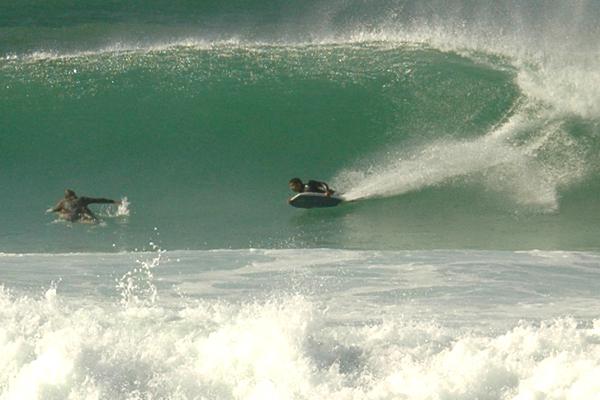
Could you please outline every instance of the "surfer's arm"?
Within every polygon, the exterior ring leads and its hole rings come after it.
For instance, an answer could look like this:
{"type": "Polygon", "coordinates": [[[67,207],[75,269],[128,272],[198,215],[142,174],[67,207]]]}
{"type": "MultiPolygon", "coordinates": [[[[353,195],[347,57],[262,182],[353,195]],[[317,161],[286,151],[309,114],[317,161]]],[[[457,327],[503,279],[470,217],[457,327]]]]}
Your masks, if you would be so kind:
{"type": "Polygon", "coordinates": [[[64,207],[64,200],[61,200],[53,207],[46,210],[47,213],[54,212],[60,212],[64,207]]]}
{"type": "Polygon", "coordinates": [[[325,182],[321,182],[320,184],[322,189],[324,190],[324,192],[327,196],[331,196],[335,191],[331,189],[330,188],[325,182]]]}
{"type": "Polygon", "coordinates": [[[122,202],[110,199],[102,198],[97,198],[81,197],[80,199],[83,203],[86,206],[90,204],[98,203],[99,204],[119,204],[122,202]]]}

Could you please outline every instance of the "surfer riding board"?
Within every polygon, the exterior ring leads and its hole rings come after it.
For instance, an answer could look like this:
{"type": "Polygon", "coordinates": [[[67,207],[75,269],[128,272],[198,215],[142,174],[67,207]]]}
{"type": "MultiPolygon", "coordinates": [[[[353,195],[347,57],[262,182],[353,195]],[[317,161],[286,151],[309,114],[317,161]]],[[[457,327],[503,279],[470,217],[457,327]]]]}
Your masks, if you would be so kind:
{"type": "Polygon", "coordinates": [[[289,181],[288,185],[292,191],[299,193],[288,200],[289,205],[299,208],[312,208],[331,207],[336,206],[343,201],[342,197],[334,195],[335,191],[329,188],[329,187],[326,183],[318,181],[310,180],[305,184],[298,178],[294,178],[289,181]]]}

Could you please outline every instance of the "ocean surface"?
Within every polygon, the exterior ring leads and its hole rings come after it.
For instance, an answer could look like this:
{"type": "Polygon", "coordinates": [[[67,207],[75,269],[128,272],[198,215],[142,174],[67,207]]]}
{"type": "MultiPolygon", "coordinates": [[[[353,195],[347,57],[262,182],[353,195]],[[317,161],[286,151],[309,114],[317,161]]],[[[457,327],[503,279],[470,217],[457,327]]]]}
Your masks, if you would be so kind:
{"type": "Polygon", "coordinates": [[[25,0],[0,3],[0,380],[0,400],[45,399],[353,399],[481,400],[600,399],[600,120],[600,3],[596,1],[339,0],[329,1],[120,1],[25,0]],[[300,210],[287,205],[289,178],[324,180],[348,201],[331,209],[300,210]],[[102,222],[96,225],[67,223],[46,212],[69,188],[84,196],[121,199],[122,206],[91,205],[102,222]]]}

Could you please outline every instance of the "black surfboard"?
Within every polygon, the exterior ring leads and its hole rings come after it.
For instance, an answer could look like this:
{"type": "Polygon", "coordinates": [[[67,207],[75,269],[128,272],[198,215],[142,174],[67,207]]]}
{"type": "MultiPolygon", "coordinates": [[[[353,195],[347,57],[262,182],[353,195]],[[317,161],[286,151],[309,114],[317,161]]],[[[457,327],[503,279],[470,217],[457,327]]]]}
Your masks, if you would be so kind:
{"type": "Polygon", "coordinates": [[[333,195],[328,196],[323,193],[306,192],[300,193],[292,197],[287,202],[294,207],[301,208],[312,208],[331,207],[339,205],[340,203],[344,201],[341,197],[333,195]]]}

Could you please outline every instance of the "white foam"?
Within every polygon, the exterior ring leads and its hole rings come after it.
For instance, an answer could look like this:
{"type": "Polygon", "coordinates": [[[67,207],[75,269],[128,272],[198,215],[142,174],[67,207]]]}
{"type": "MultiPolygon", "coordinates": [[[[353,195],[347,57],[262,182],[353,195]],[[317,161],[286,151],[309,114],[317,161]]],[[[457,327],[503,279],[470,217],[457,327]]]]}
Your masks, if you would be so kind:
{"type": "Polygon", "coordinates": [[[451,329],[432,323],[407,321],[400,317],[360,326],[337,324],[304,297],[296,296],[242,304],[225,304],[217,301],[183,305],[174,309],[155,307],[116,308],[105,304],[73,304],[60,299],[52,305],[47,300],[13,296],[2,288],[0,295],[1,314],[0,347],[3,361],[0,365],[0,398],[25,400],[58,398],[81,399],[108,398],[190,398],[283,399],[308,398],[353,399],[392,398],[428,399],[501,398],[528,399],[534,397],[576,399],[593,399],[600,391],[600,383],[595,378],[600,371],[600,321],[582,326],[568,318],[540,324],[523,323],[499,333],[481,333],[451,329]]]}
{"type": "Polygon", "coordinates": [[[263,399],[327,398],[336,399],[406,398],[415,399],[520,399],[539,398],[592,399],[600,390],[596,377],[600,368],[600,324],[597,298],[598,254],[579,252],[466,252],[462,251],[402,252],[351,251],[326,249],[182,251],[164,253],[151,244],[156,252],[137,255],[138,263],[133,263],[136,254],[30,255],[2,257],[3,282],[16,288],[14,293],[0,285],[0,399],[7,399],[212,398],[263,399]],[[40,290],[48,278],[62,275],[64,280],[40,290]],[[115,285],[112,276],[120,276],[125,286],[115,285]],[[166,302],[169,292],[178,292],[175,300],[166,302]]]}

